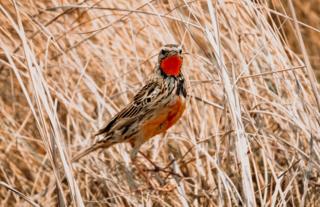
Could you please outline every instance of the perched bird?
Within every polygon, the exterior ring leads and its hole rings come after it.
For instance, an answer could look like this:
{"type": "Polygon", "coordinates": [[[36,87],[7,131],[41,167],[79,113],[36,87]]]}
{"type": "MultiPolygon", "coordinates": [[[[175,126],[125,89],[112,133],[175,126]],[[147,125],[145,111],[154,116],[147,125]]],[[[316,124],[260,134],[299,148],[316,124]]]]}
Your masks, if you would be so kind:
{"type": "Polygon", "coordinates": [[[95,143],[75,156],[71,161],[76,161],[88,154],[100,148],[107,148],[115,144],[125,142],[129,142],[132,144],[133,148],[130,155],[132,159],[135,158],[141,145],[156,135],[164,132],[176,123],[182,115],[186,106],[186,98],[187,94],[185,84],[185,80],[181,70],[183,62],[182,52],[182,48],[174,44],[168,44],[162,48],[158,56],[158,62],[152,76],[145,86],[136,94],[131,102],[110,120],[111,121],[94,136],[103,135],[95,141],[95,143]]]}

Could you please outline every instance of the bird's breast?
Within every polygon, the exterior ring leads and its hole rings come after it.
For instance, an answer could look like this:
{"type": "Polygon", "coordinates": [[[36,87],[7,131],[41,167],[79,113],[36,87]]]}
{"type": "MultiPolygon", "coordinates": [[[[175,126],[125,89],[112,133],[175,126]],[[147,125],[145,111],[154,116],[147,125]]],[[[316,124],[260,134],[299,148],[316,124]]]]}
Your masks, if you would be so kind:
{"type": "Polygon", "coordinates": [[[183,113],[185,109],[186,105],[186,101],[184,97],[180,96],[174,96],[171,101],[170,101],[164,106],[157,110],[152,117],[144,122],[142,126],[143,136],[145,140],[147,140],[156,135],[166,131],[168,129],[172,126],[179,120],[183,113]]]}
{"type": "Polygon", "coordinates": [[[169,110],[167,118],[167,129],[169,128],[177,122],[182,115],[185,109],[186,105],[186,101],[184,97],[180,96],[176,96],[175,101],[174,99],[171,103],[170,102],[168,107],[169,109],[169,110]]]}

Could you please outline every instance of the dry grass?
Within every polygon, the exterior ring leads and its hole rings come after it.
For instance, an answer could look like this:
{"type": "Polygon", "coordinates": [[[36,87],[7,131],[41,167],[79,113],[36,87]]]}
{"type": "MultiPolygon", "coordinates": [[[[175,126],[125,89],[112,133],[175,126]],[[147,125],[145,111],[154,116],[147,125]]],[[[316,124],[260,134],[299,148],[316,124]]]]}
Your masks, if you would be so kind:
{"type": "Polygon", "coordinates": [[[298,33],[302,30],[313,30],[319,36],[319,29],[298,21],[295,14],[297,7],[287,2],[285,7],[290,8],[290,15],[271,9],[269,2],[259,1],[160,1],[116,1],[84,0],[79,3],[63,1],[12,0],[0,2],[0,206],[139,206],[255,206],[316,206],[320,201],[320,124],[319,87],[306,54],[303,36],[298,33]],[[185,52],[184,72],[189,82],[189,98],[187,111],[180,122],[165,135],[159,136],[144,145],[141,150],[146,156],[139,155],[136,165],[131,165],[129,154],[131,147],[127,144],[119,144],[107,150],[96,152],[71,165],[69,160],[76,152],[92,143],[91,135],[127,103],[137,90],[144,84],[156,61],[156,56],[161,45],[172,42],[183,43],[185,52]],[[293,27],[302,57],[292,51],[281,31],[284,24],[293,27]]]}
{"type": "MultiPolygon", "coordinates": [[[[318,81],[320,81],[320,44],[320,35],[319,31],[320,27],[320,7],[316,5],[320,4],[320,0],[315,0],[301,1],[292,1],[294,6],[296,15],[298,18],[298,20],[306,24],[306,26],[300,28],[302,36],[304,37],[304,40],[311,64],[314,70],[317,77],[318,81]]],[[[285,40],[296,54],[302,57],[302,54],[299,45],[299,41],[297,41],[296,29],[295,29],[293,24],[284,23],[282,28],[280,30],[285,40]]],[[[285,1],[274,0],[270,1],[270,7],[275,11],[292,16],[292,12],[290,11],[289,4],[285,1]]],[[[283,23],[284,19],[280,16],[274,16],[275,23],[279,25],[283,23]]]]}

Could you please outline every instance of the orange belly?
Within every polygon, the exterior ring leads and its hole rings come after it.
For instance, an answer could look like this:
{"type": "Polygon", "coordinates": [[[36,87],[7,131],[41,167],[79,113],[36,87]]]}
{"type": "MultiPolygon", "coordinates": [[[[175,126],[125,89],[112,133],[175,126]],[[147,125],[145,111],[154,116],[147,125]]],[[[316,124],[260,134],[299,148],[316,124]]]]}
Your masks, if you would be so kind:
{"type": "Polygon", "coordinates": [[[185,109],[185,101],[183,101],[179,96],[175,101],[159,111],[155,117],[151,119],[146,121],[142,126],[143,136],[145,140],[146,141],[152,137],[163,132],[164,132],[176,123],[182,115],[185,109]]]}

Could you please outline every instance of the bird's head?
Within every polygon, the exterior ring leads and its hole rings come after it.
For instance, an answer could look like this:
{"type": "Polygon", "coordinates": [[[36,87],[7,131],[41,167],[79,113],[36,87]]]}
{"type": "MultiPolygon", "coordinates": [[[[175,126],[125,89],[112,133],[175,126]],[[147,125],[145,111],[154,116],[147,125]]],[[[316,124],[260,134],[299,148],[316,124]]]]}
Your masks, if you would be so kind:
{"type": "Polygon", "coordinates": [[[160,70],[167,76],[173,76],[177,77],[180,73],[181,67],[183,62],[182,51],[182,50],[181,46],[173,44],[168,44],[164,46],[161,48],[158,58],[160,70]]]}

